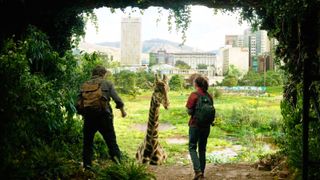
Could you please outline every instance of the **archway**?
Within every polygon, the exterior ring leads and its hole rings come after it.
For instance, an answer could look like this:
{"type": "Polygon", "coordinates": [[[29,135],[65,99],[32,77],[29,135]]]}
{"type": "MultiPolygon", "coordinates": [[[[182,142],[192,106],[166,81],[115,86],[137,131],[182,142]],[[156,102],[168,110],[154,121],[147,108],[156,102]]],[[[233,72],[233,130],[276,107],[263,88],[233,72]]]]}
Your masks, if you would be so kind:
{"type": "MultiPolygon", "coordinates": [[[[242,9],[243,17],[254,23],[256,21],[261,25],[262,29],[268,30],[271,36],[276,37],[280,43],[277,51],[278,57],[282,58],[285,64],[284,66],[289,80],[284,89],[284,95],[286,103],[284,105],[287,110],[283,116],[288,117],[293,111],[297,113],[297,118],[294,124],[298,126],[303,133],[296,135],[303,135],[303,159],[303,175],[304,179],[308,179],[309,163],[309,149],[310,142],[318,142],[317,135],[319,125],[318,120],[314,120],[311,133],[310,130],[309,121],[318,118],[318,102],[319,58],[320,50],[319,45],[320,13],[318,12],[319,4],[318,0],[308,1],[257,1],[253,0],[235,1],[191,1],[187,2],[183,1],[133,1],[125,2],[103,1],[92,1],[44,2],[28,0],[24,1],[0,1],[0,21],[3,22],[3,28],[0,35],[1,42],[8,37],[15,33],[17,39],[23,37],[26,28],[28,24],[32,24],[44,31],[49,35],[49,39],[54,48],[61,53],[70,48],[70,43],[73,32],[79,35],[83,34],[83,20],[77,15],[85,11],[89,12],[94,8],[105,6],[109,7],[120,8],[131,6],[142,8],[146,8],[150,6],[160,6],[173,9],[178,14],[182,12],[184,5],[191,4],[196,4],[203,5],[214,8],[222,8],[228,10],[232,10],[236,8],[242,9]],[[7,16],[12,12],[17,12],[18,16],[7,16]],[[303,118],[300,123],[300,116],[303,118]],[[309,103],[314,101],[314,105],[309,103]]],[[[287,130],[291,128],[288,123],[287,130]]],[[[287,121],[291,121],[289,117],[287,121]]]]}

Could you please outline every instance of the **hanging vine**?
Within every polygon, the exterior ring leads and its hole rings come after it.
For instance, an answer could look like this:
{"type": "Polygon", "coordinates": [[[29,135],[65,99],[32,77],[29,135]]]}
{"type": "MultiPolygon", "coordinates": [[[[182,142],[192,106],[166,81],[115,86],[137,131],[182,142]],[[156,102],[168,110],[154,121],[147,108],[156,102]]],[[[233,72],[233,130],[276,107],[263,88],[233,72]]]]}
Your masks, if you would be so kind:
{"type": "MultiPolygon", "coordinates": [[[[241,20],[247,21],[255,28],[263,29],[268,31],[268,35],[277,39],[279,43],[276,49],[277,60],[286,73],[287,80],[284,89],[284,97],[281,108],[285,123],[284,128],[284,149],[289,156],[289,160],[296,168],[301,168],[301,115],[304,79],[305,75],[311,78],[320,77],[319,69],[320,61],[320,44],[319,40],[320,18],[320,0],[232,0],[228,1],[220,0],[175,0],[177,1],[155,0],[113,1],[95,0],[54,1],[46,3],[40,3],[40,1],[28,0],[14,2],[18,5],[15,7],[11,1],[0,1],[0,19],[4,28],[0,28],[0,49],[3,49],[2,44],[6,38],[11,37],[14,33],[17,39],[22,38],[25,33],[28,24],[32,24],[40,29],[48,35],[48,39],[53,48],[61,54],[70,49],[73,35],[79,36],[84,35],[85,18],[78,14],[94,11],[93,9],[105,6],[115,8],[125,8],[129,6],[145,9],[151,6],[159,6],[169,10],[168,23],[168,28],[170,32],[175,23],[176,30],[182,34],[182,44],[186,41],[188,28],[191,22],[191,12],[190,5],[202,5],[212,8],[222,8],[229,12],[233,12],[239,9],[241,20]],[[20,17],[8,16],[10,11],[15,12],[19,12],[22,14],[15,14],[20,17]],[[309,65],[303,66],[305,62],[309,65]]],[[[320,131],[319,123],[315,123],[311,125],[310,140],[310,157],[314,160],[320,160],[319,149],[320,149],[319,136],[320,131]]],[[[320,177],[319,170],[315,168],[310,171],[310,177],[315,179],[320,177]]],[[[319,94],[319,82],[313,83],[315,94],[319,94]]],[[[312,117],[317,117],[312,104],[310,113],[312,117]]],[[[88,15],[95,21],[95,16],[88,15]]],[[[315,101],[320,101],[318,96],[315,101]]]]}
{"type": "MultiPolygon", "coordinates": [[[[285,70],[286,74],[287,80],[284,86],[284,98],[281,103],[281,107],[284,123],[284,134],[281,145],[282,149],[288,157],[288,161],[291,166],[301,170],[302,168],[302,123],[303,101],[304,96],[303,91],[304,85],[308,89],[310,88],[305,78],[311,81],[313,77],[319,77],[319,68],[320,60],[317,51],[319,44],[319,23],[318,19],[319,1],[295,0],[278,0],[268,1],[261,1],[260,7],[251,8],[244,5],[242,16],[244,19],[253,20],[259,24],[261,29],[268,30],[268,35],[277,39],[279,43],[276,49],[277,60],[283,62],[281,68],[285,70]],[[307,66],[303,65],[307,62],[307,66]],[[309,69],[304,69],[306,67],[309,69]]],[[[312,122],[309,134],[309,147],[310,159],[313,161],[320,161],[320,155],[317,153],[320,149],[320,141],[319,137],[320,127],[319,123],[312,122]]],[[[320,175],[316,166],[310,167],[309,176],[312,179],[318,179],[320,175]]],[[[317,119],[315,105],[311,105],[310,112],[311,118],[317,119]]],[[[313,82],[314,87],[319,87],[319,82],[313,82]]],[[[315,88],[316,95],[319,93],[319,88],[315,88]]],[[[320,101],[319,96],[317,96],[315,101],[320,101]]]]}
{"type": "Polygon", "coordinates": [[[182,42],[181,45],[182,45],[186,42],[187,38],[187,36],[186,34],[189,26],[191,22],[191,6],[186,5],[182,7],[184,8],[173,8],[169,10],[168,22],[169,30],[170,32],[172,29],[172,17],[174,17],[175,27],[176,25],[176,31],[181,33],[182,35],[181,40],[182,38],[182,42]]]}

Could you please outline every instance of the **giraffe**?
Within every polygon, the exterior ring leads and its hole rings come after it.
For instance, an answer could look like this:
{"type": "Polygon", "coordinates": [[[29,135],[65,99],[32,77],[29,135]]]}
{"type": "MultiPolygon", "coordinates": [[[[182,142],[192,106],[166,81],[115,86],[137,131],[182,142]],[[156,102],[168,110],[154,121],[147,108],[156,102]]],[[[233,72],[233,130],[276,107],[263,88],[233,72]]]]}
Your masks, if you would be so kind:
{"type": "Polygon", "coordinates": [[[140,163],[155,165],[159,165],[163,163],[167,157],[167,155],[164,150],[161,146],[158,140],[158,132],[159,120],[158,122],[160,105],[161,103],[165,109],[168,109],[169,103],[167,93],[169,89],[167,82],[167,78],[164,74],[162,81],[161,79],[160,81],[158,75],[155,76],[154,90],[151,99],[149,111],[149,115],[146,135],[144,141],[138,148],[136,154],[136,158],[140,163]]]}

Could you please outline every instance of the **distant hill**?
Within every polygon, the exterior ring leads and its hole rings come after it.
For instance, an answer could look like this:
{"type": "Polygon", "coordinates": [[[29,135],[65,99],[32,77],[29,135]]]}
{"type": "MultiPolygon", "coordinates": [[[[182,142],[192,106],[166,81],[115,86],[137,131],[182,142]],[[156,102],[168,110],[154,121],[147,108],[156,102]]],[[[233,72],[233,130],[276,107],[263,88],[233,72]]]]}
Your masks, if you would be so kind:
{"type": "Polygon", "coordinates": [[[86,53],[91,53],[95,51],[96,52],[102,52],[100,53],[111,55],[116,60],[120,60],[120,49],[118,48],[108,46],[104,46],[90,43],[82,42],[81,42],[78,47],[78,50],[88,52],[86,53]]]}
{"type": "MultiPolygon", "coordinates": [[[[143,53],[156,52],[161,49],[161,50],[165,50],[170,53],[187,52],[202,52],[202,50],[196,49],[192,47],[188,46],[184,46],[186,45],[180,47],[180,43],[170,41],[161,39],[150,39],[152,40],[147,40],[143,42],[142,51],[143,53]]],[[[97,45],[102,46],[104,46],[116,48],[120,48],[120,42],[104,42],[100,43],[97,43],[97,45]]]]}
{"type": "Polygon", "coordinates": [[[208,52],[211,52],[209,53],[219,54],[219,50],[213,50],[208,52]]]}
{"type": "Polygon", "coordinates": [[[103,46],[113,47],[116,48],[120,48],[120,42],[103,42],[99,43],[95,43],[98,45],[103,46]]]}
{"type": "MultiPolygon", "coordinates": [[[[156,52],[159,50],[165,50],[169,53],[175,53],[186,52],[190,53],[195,52],[204,52],[204,51],[188,46],[181,46],[180,48],[180,43],[170,41],[161,39],[152,39],[150,40],[144,41],[143,44],[142,50],[141,59],[146,60],[150,59],[149,58],[149,53],[152,52],[156,52]]],[[[80,42],[80,43],[77,49],[74,49],[74,53],[78,54],[81,52],[79,51],[84,51],[88,53],[90,53],[94,52],[94,51],[103,53],[113,57],[114,60],[119,61],[120,59],[120,42],[106,42],[98,43],[94,44],[85,42],[80,42]]],[[[215,50],[212,50],[211,53],[216,53],[219,51],[215,50]]]]}
{"type": "MultiPolygon", "coordinates": [[[[121,60],[120,59],[120,48],[113,47],[109,46],[106,46],[95,44],[83,42],[81,42],[78,47],[78,48],[73,50],[74,52],[74,53],[78,54],[81,52],[79,51],[84,51],[88,53],[97,52],[98,52],[109,55],[109,56],[113,56],[113,59],[117,61],[121,60]]],[[[142,59],[148,59],[148,56],[150,56],[146,53],[142,53],[141,56],[142,59]]]]}
{"type": "Polygon", "coordinates": [[[165,50],[170,53],[187,52],[198,52],[200,51],[192,47],[183,45],[184,46],[180,46],[180,43],[170,41],[161,39],[152,39],[143,42],[143,46],[142,51],[146,53],[152,52],[156,52],[159,50],[165,50]]]}

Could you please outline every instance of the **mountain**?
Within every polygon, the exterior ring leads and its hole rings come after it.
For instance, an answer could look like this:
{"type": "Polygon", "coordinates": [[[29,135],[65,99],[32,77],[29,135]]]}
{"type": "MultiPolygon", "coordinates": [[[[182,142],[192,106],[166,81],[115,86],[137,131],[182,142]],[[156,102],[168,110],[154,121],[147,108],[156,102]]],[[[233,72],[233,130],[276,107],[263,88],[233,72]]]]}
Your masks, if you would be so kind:
{"type": "Polygon", "coordinates": [[[116,48],[120,48],[120,42],[119,41],[117,42],[106,42],[96,43],[97,45],[104,46],[112,47],[116,48]]]}
{"type": "Polygon", "coordinates": [[[113,59],[118,60],[120,59],[120,48],[110,47],[111,46],[106,46],[95,44],[85,42],[81,42],[78,47],[79,50],[84,51],[88,53],[90,53],[95,52],[93,51],[104,53],[102,54],[107,54],[114,57],[113,58],[113,59]]]}
{"type": "MultiPolygon", "coordinates": [[[[180,46],[180,43],[170,41],[161,39],[150,39],[152,40],[147,40],[143,42],[142,52],[141,57],[143,59],[148,59],[150,51],[151,52],[156,52],[159,50],[166,50],[166,52],[171,53],[178,53],[185,52],[189,53],[196,52],[204,52],[204,51],[197,49],[194,48],[186,45],[180,46]]],[[[114,57],[112,58],[115,60],[120,60],[120,42],[106,42],[98,43],[94,44],[85,42],[81,42],[78,47],[77,52],[75,49],[75,53],[79,53],[79,51],[84,51],[90,53],[95,52],[93,51],[104,53],[102,54],[107,54],[114,57]]],[[[217,53],[217,50],[212,50],[214,51],[209,51],[212,52],[217,53]]]]}
{"type": "Polygon", "coordinates": [[[147,40],[143,42],[143,44],[142,51],[145,53],[153,52],[157,52],[159,50],[165,50],[170,53],[187,52],[199,52],[199,50],[197,50],[194,48],[186,45],[180,46],[180,43],[170,41],[161,39],[150,39],[152,40],[147,40]]]}
{"type": "MultiPolygon", "coordinates": [[[[180,47],[180,43],[176,42],[174,42],[162,39],[150,39],[152,40],[147,40],[143,42],[142,49],[142,53],[145,53],[156,52],[159,50],[165,50],[170,53],[187,52],[203,52],[202,50],[196,49],[192,47],[184,45],[180,47]]],[[[97,45],[102,46],[117,48],[120,48],[120,42],[103,42],[101,43],[97,43],[97,45]]]]}
{"type": "MultiPolygon", "coordinates": [[[[117,61],[121,60],[120,59],[120,48],[113,47],[100,45],[96,44],[89,43],[85,42],[80,42],[78,48],[76,49],[74,49],[74,53],[79,54],[81,50],[82,51],[87,52],[87,53],[98,52],[109,55],[109,56],[113,56],[113,59],[117,61]]],[[[149,55],[150,54],[144,53],[142,53],[141,56],[142,59],[148,59],[149,55]]],[[[115,42],[114,44],[116,44],[115,42]]]]}

